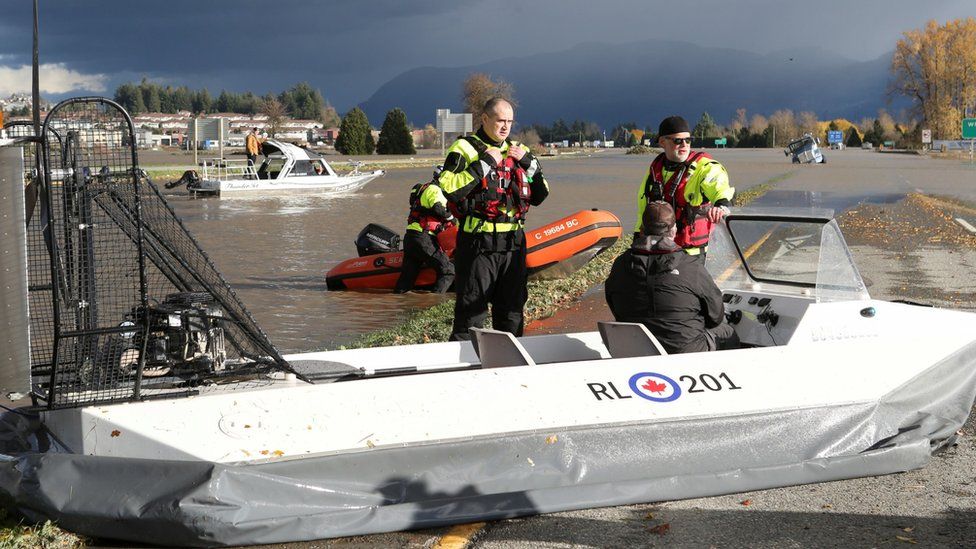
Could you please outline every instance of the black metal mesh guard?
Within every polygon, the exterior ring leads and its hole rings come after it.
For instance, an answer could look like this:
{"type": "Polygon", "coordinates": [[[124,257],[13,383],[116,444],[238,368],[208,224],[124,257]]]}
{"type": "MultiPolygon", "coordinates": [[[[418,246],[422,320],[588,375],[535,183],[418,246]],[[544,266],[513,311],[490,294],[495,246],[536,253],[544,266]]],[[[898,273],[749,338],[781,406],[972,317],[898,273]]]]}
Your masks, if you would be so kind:
{"type": "MultiPolygon", "coordinates": [[[[102,98],[79,98],[61,102],[48,114],[41,134],[41,197],[28,229],[29,282],[31,317],[31,367],[34,397],[52,408],[195,394],[216,386],[248,387],[268,383],[266,374],[273,370],[292,371],[153,184],[138,166],[131,119],[119,105],[102,98]],[[181,294],[180,299],[212,303],[206,313],[188,320],[212,328],[207,346],[226,348],[226,360],[168,367],[148,363],[154,345],[163,336],[149,311],[164,310],[172,294],[181,294]]],[[[36,173],[37,161],[29,160],[28,174],[36,173]]],[[[19,127],[15,131],[33,133],[32,127],[19,127]]]]}

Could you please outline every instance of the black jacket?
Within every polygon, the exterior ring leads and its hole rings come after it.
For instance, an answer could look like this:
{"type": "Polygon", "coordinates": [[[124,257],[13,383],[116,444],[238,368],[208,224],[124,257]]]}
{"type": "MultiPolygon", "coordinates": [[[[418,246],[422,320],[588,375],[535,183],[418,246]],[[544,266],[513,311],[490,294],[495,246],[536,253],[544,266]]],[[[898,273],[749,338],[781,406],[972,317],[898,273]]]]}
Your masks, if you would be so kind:
{"type": "Polygon", "coordinates": [[[701,262],[682,251],[669,240],[654,242],[643,236],[637,236],[633,246],[615,260],[605,286],[606,301],[617,322],[642,322],[657,337],[668,353],[708,351],[705,329],[719,326],[724,319],[724,309],[721,292],[701,262]]]}

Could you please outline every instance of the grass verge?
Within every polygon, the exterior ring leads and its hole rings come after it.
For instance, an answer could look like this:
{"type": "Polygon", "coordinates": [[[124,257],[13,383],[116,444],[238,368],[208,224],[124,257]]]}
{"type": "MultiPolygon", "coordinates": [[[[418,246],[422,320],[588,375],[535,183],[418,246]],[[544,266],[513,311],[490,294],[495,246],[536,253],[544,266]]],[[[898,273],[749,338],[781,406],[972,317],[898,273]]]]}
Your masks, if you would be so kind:
{"type": "Polygon", "coordinates": [[[38,525],[27,526],[9,516],[7,510],[0,508],[0,549],[73,549],[86,547],[86,539],[56,527],[50,520],[38,525]]]}

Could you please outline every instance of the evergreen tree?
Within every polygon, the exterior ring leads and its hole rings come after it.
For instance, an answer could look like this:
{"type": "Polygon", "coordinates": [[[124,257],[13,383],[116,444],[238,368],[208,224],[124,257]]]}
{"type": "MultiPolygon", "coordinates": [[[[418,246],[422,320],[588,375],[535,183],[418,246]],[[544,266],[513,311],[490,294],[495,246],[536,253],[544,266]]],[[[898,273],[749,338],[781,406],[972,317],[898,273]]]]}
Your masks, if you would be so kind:
{"type": "Polygon", "coordinates": [[[192,111],[195,113],[203,114],[211,112],[212,103],[212,99],[207,88],[202,89],[193,94],[192,105],[192,111]]]}
{"type": "Polygon", "coordinates": [[[159,86],[154,84],[149,89],[148,98],[146,101],[146,107],[149,112],[153,112],[155,113],[162,112],[162,104],[159,86]]]}
{"type": "Polygon", "coordinates": [[[219,112],[237,112],[236,107],[237,107],[236,102],[230,93],[225,90],[222,90],[215,103],[215,109],[219,112]]]}
{"type": "Polygon", "coordinates": [[[243,94],[238,102],[238,108],[237,112],[244,114],[254,115],[260,111],[262,104],[261,99],[249,91],[243,94]]]}
{"type": "Polygon", "coordinates": [[[193,107],[193,93],[185,86],[180,86],[174,91],[173,100],[175,111],[192,111],[193,107]]]}
{"type": "Polygon", "coordinates": [[[376,148],[377,154],[415,154],[416,150],[404,111],[399,108],[395,108],[388,112],[383,123],[376,148]]]}
{"type": "Polygon", "coordinates": [[[856,127],[852,125],[851,126],[848,131],[848,135],[845,141],[845,146],[850,147],[859,148],[862,144],[862,140],[860,136],[856,127]]]}
{"type": "Polygon", "coordinates": [[[294,86],[280,95],[279,99],[291,116],[300,119],[320,120],[322,112],[325,102],[321,94],[318,90],[312,88],[308,83],[302,82],[294,86]]]}
{"type": "Polygon", "coordinates": [[[879,144],[883,143],[885,140],[885,131],[883,126],[880,120],[876,118],[873,123],[872,128],[872,132],[875,137],[874,143],[879,144]]]}
{"type": "Polygon", "coordinates": [[[702,114],[692,132],[692,136],[703,140],[706,137],[711,137],[716,135],[717,126],[713,118],[705,110],[702,114]]]}
{"type": "Polygon", "coordinates": [[[371,155],[375,148],[368,119],[362,110],[357,107],[347,113],[343,118],[340,126],[339,135],[335,144],[336,150],[345,155],[371,155]]]}
{"type": "Polygon", "coordinates": [[[145,111],[145,107],[140,90],[134,85],[130,83],[126,83],[119,86],[116,90],[114,100],[126,110],[131,115],[135,115],[145,111]]]}

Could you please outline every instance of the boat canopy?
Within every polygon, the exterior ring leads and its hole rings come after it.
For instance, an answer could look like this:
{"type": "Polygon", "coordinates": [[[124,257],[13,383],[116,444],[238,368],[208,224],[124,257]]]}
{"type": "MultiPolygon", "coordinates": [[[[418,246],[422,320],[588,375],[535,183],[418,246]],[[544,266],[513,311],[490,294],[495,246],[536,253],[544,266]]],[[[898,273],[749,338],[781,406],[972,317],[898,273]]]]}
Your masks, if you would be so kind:
{"type": "Polygon", "coordinates": [[[754,208],[740,210],[729,216],[726,223],[716,226],[709,242],[707,268],[723,290],[738,290],[753,291],[758,288],[768,287],[782,293],[814,297],[819,302],[861,300],[870,298],[831,209],[786,209],[767,210],[754,208]]]}

